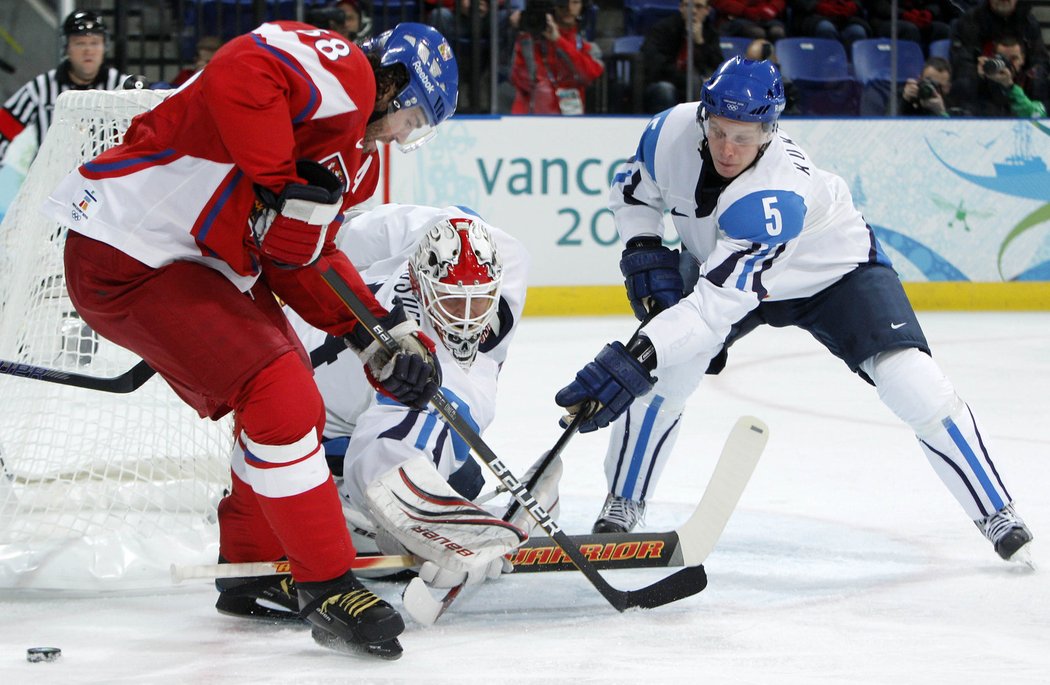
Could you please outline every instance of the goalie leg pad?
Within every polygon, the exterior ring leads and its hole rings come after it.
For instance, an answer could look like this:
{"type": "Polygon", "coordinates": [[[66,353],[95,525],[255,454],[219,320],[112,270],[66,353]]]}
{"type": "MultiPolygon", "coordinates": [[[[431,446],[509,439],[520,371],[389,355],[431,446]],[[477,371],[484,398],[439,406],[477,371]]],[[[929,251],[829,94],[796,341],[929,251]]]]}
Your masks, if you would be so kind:
{"type": "Polygon", "coordinates": [[[411,459],[383,475],[367,487],[365,495],[370,513],[379,525],[410,552],[445,569],[468,572],[475,570],[508,553],[527,539],[527,534],[516,526],[498,519],[454,491],[425,457],[419,456],[411,459]]]}

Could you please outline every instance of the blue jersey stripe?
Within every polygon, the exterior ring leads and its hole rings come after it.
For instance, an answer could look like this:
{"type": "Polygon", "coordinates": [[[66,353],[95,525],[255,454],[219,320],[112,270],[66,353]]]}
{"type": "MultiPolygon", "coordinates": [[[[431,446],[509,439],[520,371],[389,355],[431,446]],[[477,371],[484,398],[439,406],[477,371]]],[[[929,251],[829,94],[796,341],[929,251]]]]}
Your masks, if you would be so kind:
{"type": "Polygon", "coordinates": [[[253,34],[252,37],[256,44],[271,53],[278,59],[301,76],[308,87],[311,95],[306,107],[293,117],[293,123],[301,123],[314,110],[319,99],[319,94],[315,85],[312,80],[302,69],[298,64],[289,59],[285,53],[268,44],[257,35],[253,34]]]}
{"type": "Polygon", "coordinates": [[[153,154],[107,163],[89,162],[83,165],[86,170],[92,173],[107,173],[115,171],[120,171],[132,166],[160,161],[176,154],[176,150],[169,148],[153,154]]]}

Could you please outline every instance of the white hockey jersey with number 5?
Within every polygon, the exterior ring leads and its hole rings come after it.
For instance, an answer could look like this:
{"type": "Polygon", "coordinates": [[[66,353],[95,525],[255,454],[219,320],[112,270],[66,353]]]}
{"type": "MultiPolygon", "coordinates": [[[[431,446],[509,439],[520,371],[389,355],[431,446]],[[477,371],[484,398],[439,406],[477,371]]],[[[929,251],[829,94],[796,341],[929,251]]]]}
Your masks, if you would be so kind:
{"type": "Polygon", "coordinates": [[[684,103],[656,116],[644,130],[636,152],[614,178],[609,201],[622,242],[644,235],[664,236],[663,214],[669,211],[684,248],[699,261],[701,276],[694,291],[677,307],[666,310],[645,326],[662,367],[685,361],[700,353],[715,353],[733,325],[764,300],[786,300],[814,295],[863,263],[888,262],[873,233],[855,207],[845,182],[835,174],[818,169],[784,131],[778,131],[758,161],[730,182],[719,178],[713,164],[705,161],[695,142],[704,138],[696,117],[696,103],[684,103]]]}

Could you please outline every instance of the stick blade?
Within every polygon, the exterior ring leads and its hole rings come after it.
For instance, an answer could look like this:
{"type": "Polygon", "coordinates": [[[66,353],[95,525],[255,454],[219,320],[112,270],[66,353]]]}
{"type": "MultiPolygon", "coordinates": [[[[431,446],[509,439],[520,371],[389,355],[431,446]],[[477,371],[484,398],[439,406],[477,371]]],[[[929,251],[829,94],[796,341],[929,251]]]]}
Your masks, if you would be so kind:
{"type": "Polygon", "coordinates": [[[749,481],[768,440],[769,433],[768,426],[757,417],[745,416],[737,420],[724,445],[721,454],[700,502],[689,519],[678,530],[683,563],[687,566],[694,566],[704,562],[717,543],[743,492],[749,481]]]}
{"type": "Polygon", "coordinates": [[[621,611],[630,608],[654,608],[677,601],[696,594],[705,589],[707,585],[707,577],[703,564],[684,568],[647,587],[627,592],[626,604],[623,608],[616,606],[621,611]]]}

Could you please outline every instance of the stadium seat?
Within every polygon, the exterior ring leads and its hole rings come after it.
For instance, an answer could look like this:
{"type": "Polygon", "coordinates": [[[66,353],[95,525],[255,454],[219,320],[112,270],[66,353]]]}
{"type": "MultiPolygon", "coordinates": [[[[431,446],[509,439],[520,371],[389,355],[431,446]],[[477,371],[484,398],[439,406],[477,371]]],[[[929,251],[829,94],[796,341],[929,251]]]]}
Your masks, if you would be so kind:
{"type": "Polygon", "coordinates": [[[754,39],[748,37],[720,36],[719,41],[724,59],[729,59],[735,56],[743,55],[750,44],[754,39]]]}
{"type": "Polygon", "coordinates": [[[642,72],[642,62],[640,50],[645,37],[640,35],[628,35],[614,39],[611,52],[603,57],[606,68],[605,75],[609,80],[609,95],[608,110],[614,113],[640,113],[642,109],[642,96],[644,88],[644,76],[642,72]]]}
{"type": "Polygon", "coordinates": [[[776,42],[775,47],[783,76],[794,82],[799,92],[800,114],[814,116],[854,116],[859,112],[860,83],[851,75],[844,47],[837,40],[806,38],[785,38],[776,42]]]}
{"type": "MultiPolygon", "coordinates": [[[[861,94],[859,114],[863,116],[881,116],[888,113],[889,98],[896,97],[896,90],[891,87],[892,63],[892,41],[884,38],[855,41],[852,50],[854,73],[861,86],[861,94]]],[[[917,78],[921,73],[925,59],[920,45],[914,41],[897,40],[897,65],[895,81],[898,85],[911,78],[917,78]]]]}
{"type": "Polygon", "coordinates": [[[624,35],[644,35],[650,26],[667,16],[679,12],[679,0],[624,0],[623,4],[624,12],[624,35]]]}
{"type": "Polygon", "coordinates": [[[950,60],[950,55],[951,39],[943,39],[930,42],[928,48],[928,57],[939,57],[950,60]]]}
{"type": "MultiPolygon", "coordinates": [[[[864,85],[877,81],[890,81],[892,73],[891,68],[893,45],[889,39],[877,38],[855,41],[852,45],[852,61],[856,78],[864,85]]],[[[921,73],[925,59],[920,45],[914,41],[897,40],[897,59],[896,82],[902,82],[910,78],[915,78],[921,73]]]]}

